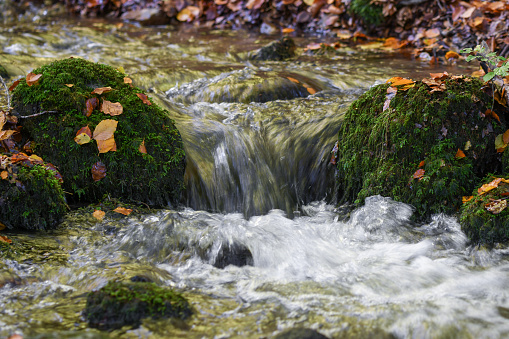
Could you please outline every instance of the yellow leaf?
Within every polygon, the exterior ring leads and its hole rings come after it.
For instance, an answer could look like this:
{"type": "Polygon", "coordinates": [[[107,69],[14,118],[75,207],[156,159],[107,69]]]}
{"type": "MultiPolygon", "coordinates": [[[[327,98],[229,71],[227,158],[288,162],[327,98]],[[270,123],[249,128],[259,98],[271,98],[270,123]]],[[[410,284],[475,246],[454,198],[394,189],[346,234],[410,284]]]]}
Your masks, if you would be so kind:
{"type": "Polygon", "coordinates": [[[106,140],[97,140],[97,144],[99,152],[100,153],[105,153],[109,151],[116,151],[116,143],[113,137],[110,138],[106,140]]]}
{"type": "Polygon", "coordinates": [[[315,0],[303,0],[304,3],[309,6],[313,5],[314,1],[315,0]]]}
{"type": "Polygon", "coordinates": [[[474,197],[472,196],[463,196],[462,199],[462,203],[465,203],[469,201],[474,197]]]}
{"type": "Polygon", "coordinates": [[[74,86],[74,84],[66,84],[64,85],[70,88],[74,86]]]}
{"type": "Polygon", "coordinates": [[[123,113],[123,108],[121,104],[117,102],[113,103],[107,100],[103,100],[103,101],[101,105],[101,112],[114,116],[119,115],[123,113]]]}
{"type": "Polygon", "coordinates": [[[499,152],[501,153],[506,148],[508,144],[506,143],[504,143],[503,136],[503,134],[500,134],[496,137],[495,142],[495,149],[499,152]],[[499,151],[500,150],[502,151],[499,151]]]}
{"type": "Polygon", "coordinates": [[[103,220],[105,216],[105,212],[100,210],[95,210],[92,215],[93,215],[93,217],[100,221],[102,221],[103,220]]]}
{"type": "Polygon", "coordinates": [[[498,184],[504,179],[502,178],[495,178],[494,180],[487,184],[482,185],[478,190],[478,194],[481,195],[482,195],[491,190],[498,187],[498,184]]]}
{"type": "Polygon", "coordinates": [[[468,141],[465,143],[464,150],[467,151],[471,148],[471,143],[472,142],[468,141]]]}
{"type": "Polygon", "coordinates": [[[33,154],[29,156],[29,160],[30,158],[31,160],[36,161],[43,162],[43,159],[40,157],[34,154],[33,154]]]}
{"type": "Polygon", "coordinates": [[[105,119],[100,122],[96,127],[93,133],[93,139],[98,140],[106,140],[112,137],[117,127],[118,121],[110,119],[105,119]]]}
{"type": "Polygon", "coordinates": [[[77,144],[82,145],[90,142],[91,140],[91,136],[92,136],[90,128],[87,125],[86,127],[82,127],[77,133],[75,138],[74,139],[77,144]]]}
{"type": "Polygon", "coordinates": [[[110,87],[103,87],[99,88],[95,88],[91,93],[92,94],[96,94],[101,95],[108,92],[112,91],[112,88],[110,87]]]}
{"type": "Polygon", "coordinates": [[[117,68],[118,71],[124,74],[125,74],[125,71],[123,67],[121,66],[117,68]]]}
{"type": "Polygon", "coordinates": [[[121,207],[118,207],[112,211],[118,213],[125,215],[129,215],[132,211],[132,209],[128,209],[121,207]]]}
{"type": "Polygon", "coordinates": [[[0,141],[3,140],[5,140],[11,137],[16,131],[14,130],[4,130],[0,131],[0,141]]]}

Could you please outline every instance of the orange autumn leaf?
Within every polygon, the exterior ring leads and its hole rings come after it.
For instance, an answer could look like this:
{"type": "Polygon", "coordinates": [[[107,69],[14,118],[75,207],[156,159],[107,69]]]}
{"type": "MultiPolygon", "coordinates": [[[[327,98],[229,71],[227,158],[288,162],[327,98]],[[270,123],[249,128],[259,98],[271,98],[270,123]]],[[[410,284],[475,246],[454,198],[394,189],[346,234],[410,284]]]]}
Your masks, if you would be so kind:
{"type": "Polygon", "coordinates": [[[144,94],[140,93],[136,93],[137,96],[142,100],[144,104],[146,104],[150,106],[152,104],[148,99],[148,97],[144,94]]]}
{"type": "Polygon", "coordinates": [[[299,80],[296,79],[291,77],[287,77],[287,79],[291,81],[292,82],[293,82],[297,84],[299,83],[299,80]]]}
{"type": "Polygon", "coordinates": [[[466,156],[462,150],[460,149],[459,148],[456,154],[455,157],[457,159],[465,158],[466,156]]]}
{"type": "Polygon", "coordinates": [[[417,179],[421,180],[424,175],[425,171],[424,169],[419,169],[413,174],[413,178],[416,179],[417,179]]]}
{"type": "Polygon", "coordinates": [[[287,34],[291,33],[295,31],[295,29],[291,28],[284,28],[282,31],[282,33],[287,34]]]}
{"type": "Polygon", "coordinates": [[[99,153],[106,153],[110,151],[115,151],[117,150],[116,145],[116,143],[113,137],[112,138],[105,140],[96,140],[99,153]]]}
{"type": "Polygon", "coordinates": [[[77,144],[82,145],[90,142],[92,138],[92,134],[90,129],[87,124],[87,126],[83,127],[76,133],[76,137],[74,139],[77,144]]]}
{"type": "Polygon", "coordinates": [[[498,187],[499,183],[503,181],[504,182],[509,183],[509,180],[505,180],[504,178],[496,178],[489,183],[482,185],[478,190],[478,194],[481,195],[485,194],[485,193],[490,191],[498,187]]]}
{"type": "Polygon", "coordinates": [[[420,162],[418,166],[420,168],[424,166],[425,165],[425,161],[424,160],[420,162]]]}
{"type": "Polygon", "coordinates": [[[126,215],[128,215],[132,213],[132,209],[129,209],[121,207],[118,207],[112,211],[118,213],[128,216],[126,215]]]}
{"type": "Polygon", "coordinates": [[[123,109],[122,105],[118,102],[114,103],[107,100],[103,100],[100,111],[106,114],[113,116],[119,115],[123,113],[123,109]]]}
{"type": "Polygon", "coordinates": [[[415,86],[415,82],[412,80],[399,77],[394,77],[386,81],[391,83],[391,87],[395,87],[399,90],[405,91],[406,90],[415,86]]]}
{"type": "Polygon", "coordinates": [[[105,153],[109,151],[116,151],[116,146],[113,134],[116,130],[118,121],[107,119],[100,122],[96,127],[93,133],[93,139],[97,141],[98,148],[100,153],[105,153]]]}
{"type": "Polygon", "coordinates": [[[90,116],[95,108],[98,106],[99,102],[98,98],[94,97],[87,99],[85,103],[86,107],[85,113],[84,111],[85,116],[90,117],[90,116]]]}
{"type": "Polygon", "coordinates": [[[98,181],[106,177],[106,167],[103,163],[99,161],[94,164],[91,169],[92,177],[94,181],[98,181]]]}
{"type": "Polygon", "coordinates": [[[12,240],[5,236],[0,235],[0,242],[11,243],[12,243],[12,240]]]}
{"type": "Polygon", "coordinates": [[[26,76],[26,82],[28,86],[36,85],[41,77],[42,77],[42,74],[35,74],[31,72],[26,76]]]}
{"type": "Polygon", "coordinates": [[[147,152],[144,140],[143,140],[139,147],[139,151],[140,153],[147,154],[147,152]]]}
{"type": "Polygon", "coordinates": [[[444,71],[443,73],[430,73],[430,77],[434,80],[444,80],[448,78],[449,76],[448,72],[444,71]]]}
{"type": "Polygon", "coordinates": [[[110,87],[99,87],[101,88],[96,88],[90,93],[92,94],[96,94],[101,95],[108,92],[112,91],[112,88],[110,87]]]}
{"type": "Polygon", "coordinates": [[[503,133],[502,139],[504,143],[505,144],[509,144],[509,129],[507,130],[503,133]]]}
{"type": "Polygon", "coordinates": [[[487,109],[485,113],[484,113],[486,117],[491,117],[495,119],[500,123],[501,123],[499,116],[493,111],[491,109],[487,109]]]}
{"type": "Polygon", "coordinates": [[[16,88],[19,83],[20,83],[21,79],[17,79],[19,80],[14,81],[12,85],[10,86],[8,90],[11,91],[12,91],[16,88]]]}
{"type": "Polygon", "coordinates": [[[132,84],[132,79],[131,79],[128,77],[124,77],[123,82],[124,80],[124,83],[128,84],[132,84]]]}
{"type": "Polygon", "coordinates": [[[102,221],[103,220],[105,216],[105,212],[100,210],[95,210],[92,215],[93,215],[93,217],[100,221],[102,221]]]}
{"type": "Polygon", "coordinates": [[[316,93],[316,90],[310,87],[306,87],[306,89],[308,92],[309,93],[312,95],[316,93]]]}
{"type": "Polygon", "coordinates": [[[462,203],[465,203],[471,200],[472,200],[473,196],[463,196],[462,199],[462,203]]]}
{"type": "Polygon", "coordinates": [[[3,170],[0,174],[0,178],[4,180],[6,180],[8,177],[8,172],[4,170],[4,172],[3,170]]]}
{"type": "Polygon", "coordinates": [[[459,54],[453,51],[448,51],[445,55],[445,59],[447,60],[452,58],[453,59],[457,59],[461,56],[459,54]]]}

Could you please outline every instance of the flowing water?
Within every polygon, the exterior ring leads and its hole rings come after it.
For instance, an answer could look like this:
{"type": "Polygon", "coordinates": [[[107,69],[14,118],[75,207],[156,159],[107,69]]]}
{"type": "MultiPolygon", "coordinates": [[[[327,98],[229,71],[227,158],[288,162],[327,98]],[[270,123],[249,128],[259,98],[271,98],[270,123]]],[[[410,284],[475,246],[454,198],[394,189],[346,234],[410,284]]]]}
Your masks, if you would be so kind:
{"type": "MultiPolygon", "coordinates": [[[[254,63],[246,61],[246,53],[275,39],[246,32],[205,32],[190,28],[178,31],[169,27],[143,28],[131,25],[98,21],[41,21],[37,18],[30,22],[5,25],[0,32],[0,62],[14,79],[51,60],[73,56],[123,67],[136,84],[150,92],[156,101],[169,110],[183,136],[187,157],[186,192],[181,210],[162,210],[149,214],[97,221],[89,214],[71,213],[58,231],[40,234],[7,234],[24,245],[25,253],[15,260],[0,261],[0,337],[18,333],[27,338],[270,338],[289,328],[309,327],[331,338],[501,338],[509,336],[509,249],[503,248],[488,250],[469,247],[456,218],[436,215],[431,223],[422,225],[411,223],[412,207],[378,196],[369,198],[364,206],[349,214],[334,205],[334,170],[329,160],[341,118],[348,105],[368,87],[395,75],[417,77],[442,70],[458,74],[468,70],[459,66],[432,67],[409,60],[403,56],[343,47],[337,55],[327,58],[300,56],[297,61],[254,63]],[[196,313],[186,322],[146,319],[140,328],[102,332],[89,328],[81,315],[89,291],[99,288],[112,279],[127,279],[143,275],[159,284],[179,289],[191,302],[196,313]],[[204,86],[239,73],[297,79],[319,90],[315,95],[253,103],[231,98],[226,90],[222,98],[204,92],[204,86]]],[[[297,45],[304,46],[315,38],[296,38],[297,45]]]]}

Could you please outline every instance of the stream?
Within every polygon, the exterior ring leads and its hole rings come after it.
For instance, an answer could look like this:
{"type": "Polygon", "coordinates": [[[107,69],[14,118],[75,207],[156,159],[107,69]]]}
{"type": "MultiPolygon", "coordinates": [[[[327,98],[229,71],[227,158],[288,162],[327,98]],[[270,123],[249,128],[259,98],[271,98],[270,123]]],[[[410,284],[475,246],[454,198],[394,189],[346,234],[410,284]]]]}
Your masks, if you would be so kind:
{"type": "MultiPolygon", "coordinates": [[[[90,215],[71,211],[59,230],[43,233],[5,234],[26,246],[28,253],[17,260],[0,259],[0,338],[17,333],[26,338],[271,338],[288,329],[302,327],[315,330],[330,338],[503,338],[509,336],[509,248],[486,249],[470,247],[454,216],[436,215],[430,223],[416,225],[411,221],[412,207],[380,196],[369,197],[364,206],[348,214],[334,203],[334,166],[328,163],[341,121],[348,105],[366,89],[395,75],[419,79],[430,72],[469,73],[473,65],[431,65],[414,61],[408,55],[342,46],[334,56],[324,57],[301,55],[295,60],[282,62],[248,62],[246,54],[278,38],[245,31],[205,31],[190,27],[140,27],[133,24],[100,20],[72,21],[63,18],[51,21],[35,18],[31,21],[5,24],[0,28],[0,64],[4,66],[13,80],[42,65],[61,58],[78,57],[123,68],[136,85],[148,91],[157,103],[169,110],[182,135],[187,157],[186,192],[179,210],[158,210],[151,214],[96,220],[90,215]],[[103,287],[110,279],[126,279],[141,275],[163,286],[175,288],[189,300],[196,313],[186,322],[146,319],[138,329],[124,328],[106,333],[89,327],[81,314],[88,292],[103,287]],[[228,88],[212,91],[213,84],[238,75],[243,79],[255,76],[268,79],[291,78],[310,85],[317,93],[254,102],[242,100],[228,88]]],[[[325,39],[311,36],[294,38],[298,47],[325,39]]]]}

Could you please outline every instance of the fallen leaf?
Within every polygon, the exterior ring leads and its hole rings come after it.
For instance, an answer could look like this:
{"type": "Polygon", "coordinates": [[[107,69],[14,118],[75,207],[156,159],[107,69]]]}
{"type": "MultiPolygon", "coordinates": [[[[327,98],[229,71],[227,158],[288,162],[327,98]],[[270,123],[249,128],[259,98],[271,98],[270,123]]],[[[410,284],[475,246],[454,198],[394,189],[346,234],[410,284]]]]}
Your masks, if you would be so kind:
{"type": "Polygon", "coordinates": [[[41,74],[35,74],[31,72],[26,76],[26,82],[28,86],[36,85],[41,77],[43,75],[41,74]]]}
{"type": "Polygon", "coordinates": [[[0,231],[5,229],[6,227],[6,225],[0,222],[0,231]]]}
{"type": "Polygon", "coordinates": [[[504,142],[503,138],[503,134],[499,134],[495,139],[495,148],[497,151],[497,152],[501,153],[504,151],[508,144],[504,142]]]}
{"type": "Polygon", "coordinates": [[[282,31],[283,34],[287,34],[291,33],[295,31],[295,29],[291,28],[284,28],[282,31]]]}
{"type": "Polygon", "coordinates": [[[484,184],[479,188],[478,189],[478,194],[481,195],[485,194],[485,193],[490,191],[493,189],[497,188],[499,183],[503,180],[505,179],[501,178],[495,178],[494,180],[489,183],[485,184],[484,184]]]}
{"type": "Polygon", "coordinates": [[[452,58],[453,59],[459,59],[460,55],[457,53],[453,51],[448,51],[445,55],[445,59],[447,60],[452,58]]]}
{"type": "Polygon", "coordinates": [[[95,108],[97,107],[99,102],[98,98],[94,97],[87,99],[85,103],[86,107],[84,111],[84,115],[89,118],[95,108]]]}
{"type": "Polygon", "coordinates": [[[0,242],[11,243],[12,243],[12,240],[8,238],[5,236],[0,235],[0,242]]]}
{"type": "Polygon", "coordinates": [[[139,147],[139,152],[144,153],[142,154],[147,154],[147,152],[144,140],[143,140],[139,147]]]}
{"type": "Polygon", "coordinates": [[[118,121],[107,119],[100,122],[96,127],[93,133],[93,137],[97,142],[98,148],[100,153],[105,153],[109,151],[116,151],[116,146],[114,138],[114,133],[117,127],[118,121]]]}
{"type": "Polygon", "coordinates": [[[507,206],[507,201],[504,199],[498,199],[487,203],[484,205],[485,209],[493,214],[498,214],[502,212],[507,206]]]}
{"type": "Polygon", "coordinates": [[[131,214],[132,210],[133,209],[128,209],[121,207],[118,207],[112,211],[118,213],[128,216],[127,215],[131,214]]]}
{"type": "Polygon", "coordinates": [[[491,109],[487,109],[485,113],[484,113],[486,117],[491,117],[495,119],[500,123],[501,123],[499,116],[493,111],[491,109]]]}
{"type": "Polygon", "coordinates": [[[100,221],[102,221],[103,220],[105,216],[105,212],[101,210],[95,210],[92,215],[93,215],[93,217],[100,221]]]}
{"type": "Polygon", "coordinates": [[[508,144],[509,142],[509,129],[507,130],[503,133],[502,139],[505,144],[508,144]]]}
{"type": "Polygon", "coordinates": [[[424,36],[429,39],[435,38],[439,36],[440,36],[440,30],[437,28],[432,28],[434,29],[430,29],[424,32],[424,36]]]}
{"type": "Polygon", "coordinates": [[[462,203],[465,203],[469,201],[474,197],[472,196],[463,196],[462,199],[462,203]]]}
{"type": "Polygon", "coordinates": [[[189,22],[194,21],[195,17],[199,16],[200,12],[199,8],[195,6],[188,6],[183,9],[177,14],[177,20],[181,21],[182,22],[189,22]]]}
{"type": "Polygon", "coordinates": [[[75,85],[73,84],[66,84],[64,85],[70,88],[71,88],[75,85]]]}
{"type": "Polygon", "coordinates": [[[76,133],[76,137],[74,138],[75,142],[81,145],[91,142],[92,134],[90,129],[87,124],[87,126],[83,127],[76,133]]]}
{"type": "Polygon", "coordinates": [[[418,166],[420,168],[424,166],[425,165],[425,161],[424,160],[420,162],[418,166]]]}
{"type": "Polygon", "coordinates": [[[472,142],[468,141],[465,143],[464,150],[466,151],[470,149],[471,147],[471,143],[472,142]]]}
{"type": "Polygon", "coordinates": [[[3,170],[0,174],[0,178],[4,180],[6,180],[8,177],[8,172],[4,170],[4,172],[3,170]]]}
{"type": "Polygon", "coordinates": [[[137,96],[142,100],[144,104],[146,104],[150,106],[152,104],[148,99],[148,97],[144,94],[140,93],[136,93],[137,96]]]}
{"type": "Polygon", "coordinates": [[[121,66],[117,68],[117,72],[118,71],[123,74],[125,74],[125,70],[124,70],[123,66],[121,66]]]}
{"type": "Polygon", "coordinates": [[[132,79],[131,79],[128,77],[124,77],[123,82],[124,80],[124,83],[128,84],[132,84],[132,79]]]}
{"type": "Polygon", "coordinates": [[[38,163],[42,163],[44,162],[43,159],[35,154],[33,154],[28,157],[31,161],[32,162],[38,163]]]}
{"type": "Polygon", "coordinates": [[[115,151],[117,150],[116,145],[116,143],[113,137],[112,138],[105,140],[96,140],[97,142],[97,146],[100,154],[101,153],[106,153],[110,151],[115,151]]]}
{"type": "Polygon", "coordinates": [[[425,171],[424,169],[419,169],[413,174],[413,178],[416,179],[417,179],[421,180],[424,175],[425,171]]]}
{"type": "Polygon", "coordinates": [[[3,140],[5,140],[11,137],[17,131],[13,130],[4,130],[0,131],[0,141],[3,140]]]}
{"type": "Polygon", "coordinates": [[[405,91],[406,90],[415,86],[415,82],[412,80],[399,77],[394,77],[386,81],[391,83],[391,87],[395,87],[399,90],[405,91]]]}
{"type": "Polygon", "coordinates": [[[92,177],[94,181],[98,181],[106,177],[106,167],[103,163],[99,161],[94,164],[91,169],[92,177]]]}
{"type": "Polygon", "coordinates": [[[312,95],[316,93],[316,90],[310,87],[306,87],[306,89],[310,95],[312,95]]]}
{"type": "Polygon", "coordinates": [[[291,77],[288,77],[286,78],[292,82],[297,83],[295,84],[299,84],[299,80],[296,79],[291,77]]]}
{"type": "Polygon", "coordinates": [[[9,91],[13,91],[17,86],[20,83],[21,79],[17,79],[19,80],[14,81],[12,85],[9,87],[9,91]]]}
{"type": "Polygon", "coordinates": [[[112,88],[110,87],[99,87],[101,88],[96,88],[90,93],[92,94],[96,94],[101,95],[108,92],[112,91],[112,88]]]}
{"type": "Polygon", "coordinates": [[[113,116],[119,115],[123,113],[123,108],[121,104],[119,102],[113,103],[107,100],[103,100],[100,111],[106,114],[113,116]]]}
{"type": "Polygon", "coordinates": [[[457,154],[456,152],[455,158],[458,159],[464,158],[466,157],[464,153],[461,149],[458,149],[457,154]]]}
{"type": "Polygon", "coordinates": [[[430,73],[430,77],[434,80],[444,80],[448,78],[449,76],[449,75],[446,71],[442,73],[430,73]]]}

